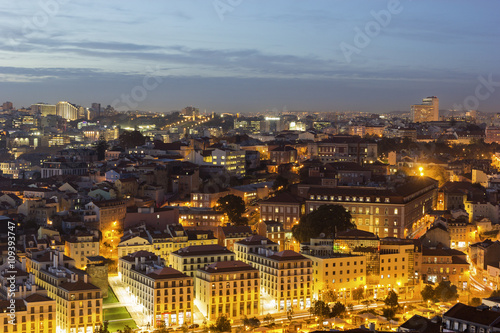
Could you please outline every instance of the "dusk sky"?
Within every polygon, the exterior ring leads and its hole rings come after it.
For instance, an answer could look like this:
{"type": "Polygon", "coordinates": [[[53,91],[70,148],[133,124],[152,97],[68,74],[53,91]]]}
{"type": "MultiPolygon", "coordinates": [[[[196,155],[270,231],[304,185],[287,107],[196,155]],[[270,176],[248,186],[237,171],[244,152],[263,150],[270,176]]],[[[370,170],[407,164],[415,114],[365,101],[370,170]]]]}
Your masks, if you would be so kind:
{"type": "Polygon", "coordinates": [[[56,103],[62,99],[88,107],[93,102],[125,108],[127,103],[140,110],[165,111],[178,110],[187,105],[197,106],[202,110],[252,112],[274,109],[332,111],[356,110],[370,112],[407,111],[424,97],[434,95],[439,97],[441,110],[480,101],[477,110],[500,113],[500,48],[499,1],[422,1],[357,1],[233,0],[185,1],[113,1],[41,0],[37,1],[4,1],[0,3],[0,103],[11,100],[16,108],[38,102],[56,103]],[[368,39],[356,38],[360,31],[371,28],[368,39]],[[373,14],[382,12],[390,16],[382,15],[378,24],[373,14]],[[122,100],[122,95],[134,95],[128,103],[122,100]],[[353,51],[347,57],[342,48],[353,51]],[[483,85],[489,80],[495,83],[483,85]]]}

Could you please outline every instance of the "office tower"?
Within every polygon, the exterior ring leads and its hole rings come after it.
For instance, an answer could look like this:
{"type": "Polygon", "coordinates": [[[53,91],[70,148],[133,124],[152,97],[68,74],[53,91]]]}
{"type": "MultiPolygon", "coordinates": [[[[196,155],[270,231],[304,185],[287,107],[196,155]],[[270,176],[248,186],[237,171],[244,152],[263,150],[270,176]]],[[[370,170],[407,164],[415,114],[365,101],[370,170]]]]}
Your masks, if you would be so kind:
{"type": "Polygon", "coordinates": [[[68,120],[74,120],[78,119],[79,111],[79,109],[74,105],[70,103],[65,101],[62,101],[57,103],[56,108],[56,114],[61,117],[68,120]]]}
{"type": "Polygon", "coordinates": [[[4,102],[2,106],[2,109],[5,110],[12,110],[13,108],[13,103],[8,101],[6,102],[4,102]]]}
{"type": "Polygon", "coordinates": [[[56,105],[52,105],[44,103],[37,103],[31,105],[31,109],[33,113],[34,114],[39,113],[42,115],[40,116],[56,115],[56,105]]]}
{"type": "Polygon", "coordinates": [[[101,104],[99,103],[95,103],[95,102],[91,104],[91,108],[95,111],[95,117],[99,117],[100,115],[101,108],[101,104]]]}
{"type": "Polygon", "coordinates": [[[413,122],[420,122],[439,121],[439,100],[436,96],[432,96],[423,99],[421,104],[411,106],[411,111],[413,122]]]}

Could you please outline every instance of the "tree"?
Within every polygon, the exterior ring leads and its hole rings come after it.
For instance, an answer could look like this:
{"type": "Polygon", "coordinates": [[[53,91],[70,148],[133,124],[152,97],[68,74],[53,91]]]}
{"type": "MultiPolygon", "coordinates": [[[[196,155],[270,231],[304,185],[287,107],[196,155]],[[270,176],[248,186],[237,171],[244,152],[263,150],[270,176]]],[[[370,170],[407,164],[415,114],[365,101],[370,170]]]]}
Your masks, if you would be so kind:
{"type": "Polygon", "coordinates": [[[395,319],[395,315],[396,313],[395,309],[390,307],[387,307],[383,309],[383,316],[387,318],[389,320],[395,319]]]}
{"type": "Polygon", "coordinates": [[[328,303],[335,302],[337,299],[337,295],[333,290],[328,287],[326,288],[328,289],[323,290],[321,294],[321,297],[324,302],[328,303]]]}
{"type": "Polygon", "coordinates": [[[139,132],[139,131],[136,130],[132,131],[126,131],[122,133],[119,137],[119,141],[121,146],[125,148],[135,148],[135,147],[144,145],[146,140],[144,136],[139,132]]]}
{"type": "Polygon", "coordinates": [[[306,215],[302,216],[298,224],[292,228],[292,232],[295,239],[300,243],[309,242],[311,238],[318,237],[322,232],[329,237],[334,236],[339,232],[352,228],[356,228],[356,225],[351,220],[351,215],[342,205],[322,205],[316,210],[306,215]]]}
{"type": "Polygon", "coordinates": [[[458,293],[457,288],[454,284],[453,286],[450,281],[441,281],[435,288],[434,290],[435,298],[440,301],[444,301],[446,302],[452,300],[456,300],[458,297],[458,293]]]}
{"type": "Polygon", "coordinates": [[[481,298],[475,297],[470,301],[469,305],[472,306],[476,307],[482,304],[481,298]]]}
{"type": "Polygon", "coordinates": [[[290,322],[292,321],[294,313],[293,308],[290,307],[287,311],[287,317],[290,322]]]}
{"type": "Polygon", "coordinates": [[[328,305],[324,302],[320,300],[314,302],[312,308],[311,306],[309,310],[312,316],[316,316],[322,319],[327,318],[330,316],[330,309],[328,305]]]}
{"type": "Polygon", "coordinates": [[[245,316],[243,320],[243,325],[246,326],[250,327],[250,328],[254,329],[259,327],[261,323],[259,319],[258,318],[254,316],[253,318],[248,318],[245,316]]]}
{"type": "Polygon", "coordinates": [[[108,144],[104,137],[102,135],[98,138],[100,139],[95,143],[95,148],[99,162],[105,159],[105,153],[108,148],[108,144]]]}
{"type": "Polygon", "coordinates": [[[231,330],[231,324],[227,317],[224,315],[222,315],[217,318],[215,325],[210,325],[210,329],[211,331],[220,332],[230,332],[231,330]]]}
{"type": "Polygon", "coordinates": [[[218,199],[217,204],[215,208],[217,211],[221,211],[227,214],[229,220],[236,225],[246,225],[246,220],[242,216],[245,211],[245,203],[241,197],[230,194],[225,196],[218,199]]]}
{"type": "Polygon", "coordinates": [[[108,321],[104,321],[104,323],[100,324],[94,329],[94,333],[109,333],[108,325],[109,325],[108,321]]]}
{"type": "Polygon", "coordinates": [[[345,313],[346,309],[345,305],[340,302],[336,302],[333,306],[331,312],[331,317],[340,317],[345,313]]]}
{"type": "Polygon", "coordinates": [[[433,287],[431,285],[427,285],[422,289],[421,294],[424,301],[433,300],[435,297],[435,295],[433,287]]]}
{"type": "Polygon", "coordinates": [[[398,300],[398,295],[394,290],[390,290],[387,296],[384,300],[384,302],[385,304],[393,309],[399,305],[398,300]]]}
{"type": "Polygon", "coordinates": [[[273,183],[272,189],[275,191],[285,190],[288,188],[289,184],[289,180],[281,175],[278,175],[274,182],[273,183]]]}
{"type": "Polygon", "coordinates": [[[263,319],[266,324],[273,324],[275,320],[275,319],[272,315],[268,313],[263,319]]]}
{"type": "Polygon", "coordinates": [[[353,299],[358,301],[358,305],[360,303],[360,299],[361,301],[364,297],[364,290],[363,286],[361,286],[353,290],[353,299]]]}

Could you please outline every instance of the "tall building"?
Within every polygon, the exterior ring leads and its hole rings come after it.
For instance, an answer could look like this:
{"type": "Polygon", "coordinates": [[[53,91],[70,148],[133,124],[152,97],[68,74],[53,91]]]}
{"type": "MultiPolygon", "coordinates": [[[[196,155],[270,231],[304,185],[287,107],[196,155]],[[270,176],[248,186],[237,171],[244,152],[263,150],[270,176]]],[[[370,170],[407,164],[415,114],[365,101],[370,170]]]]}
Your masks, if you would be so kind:
{"type": "Polygon", "coordinates": [[[439,121],[439,100],[436,96],[432,96],[423,99],[422,104],[412,105],[411,107],[411,111],[413,122],[420,122],[439,121]]]}
{"type": "Polygon", "coordinates": [[[2,106],[2,109],[5,110],[12,110],[13,108],[13,103],[9,101],[5,102],[4,102],[2,106]]]}
{"type": "Polygon", "coordinates": [[[91,104],[91,108],[95,111],[97,116],[100,116],[101,106],[101,104],[99,103],[95,103],[95,102],[91,104]]]}
{"type": "Polygon", "coordinates": [[[41,116],[45,117],[49,115],[56,115],[56,105],[42,103],[31,104],[31,109],[34,114],[39,113],[41,114],[41,116]]]}
{"type": "Polygon", "coordinates": [[[78,108],[74,105],[70,103],[65,101],[62,101],[57,103],[56,108],[56,115],[58,115],[65,119],[70,120],[74,120],[78,119],[79,115],[79,108],[78,108]]]}

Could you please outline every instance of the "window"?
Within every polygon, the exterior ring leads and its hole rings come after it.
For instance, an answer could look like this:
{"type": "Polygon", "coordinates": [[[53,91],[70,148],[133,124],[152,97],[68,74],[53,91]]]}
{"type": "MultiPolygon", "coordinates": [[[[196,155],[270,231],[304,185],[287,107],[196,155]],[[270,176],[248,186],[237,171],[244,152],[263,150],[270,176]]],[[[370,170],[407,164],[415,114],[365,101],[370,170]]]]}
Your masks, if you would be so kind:
{"type": "Polygon", "coordinates": [[[395,208],[394,211],[394,215],[397,215],[398,213],[398,208],[395,208]]]}

